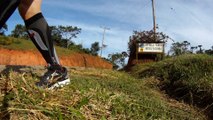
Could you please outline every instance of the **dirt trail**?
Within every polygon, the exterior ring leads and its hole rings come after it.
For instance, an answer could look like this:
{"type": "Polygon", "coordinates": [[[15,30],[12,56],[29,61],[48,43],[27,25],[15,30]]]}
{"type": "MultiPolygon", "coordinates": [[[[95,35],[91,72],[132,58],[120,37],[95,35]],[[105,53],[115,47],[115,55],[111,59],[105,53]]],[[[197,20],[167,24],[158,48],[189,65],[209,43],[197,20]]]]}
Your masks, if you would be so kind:
{"type": "MultiPolygon", "coordinates": [[[[46,65],[46,64],[40,53],[36,51],[28,51],[16,50],[12,50],[4,49],[0,48],[0,65],[21,65],[34,66],[38,66],[36,65],[42,66],[46,65]]],[[[60,61],[62,65],[70,67],[90,67],[99,68],[112,69],[112,64],[98,57],[89,55],[87,54],[75,53],[68,56],[64,56],[60,57],[60,61]]]]}

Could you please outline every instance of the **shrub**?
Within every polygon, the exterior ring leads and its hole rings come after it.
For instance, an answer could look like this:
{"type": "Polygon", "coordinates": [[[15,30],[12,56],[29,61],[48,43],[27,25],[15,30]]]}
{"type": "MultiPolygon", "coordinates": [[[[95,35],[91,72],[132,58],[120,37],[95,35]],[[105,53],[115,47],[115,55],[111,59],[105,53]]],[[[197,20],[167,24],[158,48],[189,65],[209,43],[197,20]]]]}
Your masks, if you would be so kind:
{"type": "Polygon", "coordinates": [[[13,43],[13,39],[8,38],[10,37],[1,36],[0,39],[0,45],[9,45],[13,43]]]}

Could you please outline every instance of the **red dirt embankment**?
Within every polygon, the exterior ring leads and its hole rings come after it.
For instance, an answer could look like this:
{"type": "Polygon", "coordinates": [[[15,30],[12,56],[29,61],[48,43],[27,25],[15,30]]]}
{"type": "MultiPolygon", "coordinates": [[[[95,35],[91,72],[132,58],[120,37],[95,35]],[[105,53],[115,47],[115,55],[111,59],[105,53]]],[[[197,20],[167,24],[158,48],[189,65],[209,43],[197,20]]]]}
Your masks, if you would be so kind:
{"type": "MultiPolygon", "coordinates": [[[[27,65],[31,66],[42,65],[46,65],[46,63],[39,52],[35,51],[28,51],[16,50],[12,50],[4,49],[0,48],[0,65],[27,65]]],[[[62,65],[70,67],[90,67],[99,68],[112,69],[112,64],[98,57],[89,55],[87,54],[75,53],[68,56],[63,56],[59,58],[62,65]]]]}

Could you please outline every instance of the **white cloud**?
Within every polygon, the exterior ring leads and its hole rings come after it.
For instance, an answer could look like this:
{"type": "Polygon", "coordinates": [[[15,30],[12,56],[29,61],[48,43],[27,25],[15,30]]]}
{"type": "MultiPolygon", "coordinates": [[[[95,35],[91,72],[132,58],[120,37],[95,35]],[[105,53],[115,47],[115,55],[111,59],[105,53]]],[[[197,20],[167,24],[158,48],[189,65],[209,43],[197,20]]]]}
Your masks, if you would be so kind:
{"type": "MultiPolygon", "coordinates": [[[[66,2],[60,1],[44,2],[48,5],[50,5],[60,7],[64,9],[70,10],[74,10],[88,13],[88,14],[97,16],[101,17],[105,17],[119,21],[133,24],[141,24],[146,23],[151,20],[152,20],[151,13],[151,8],[150,10],[151,5],[150,1],[146,2],[148,1],[134,0],[135,1],[127,0],[119,0],[115,1],[110,0],[106,1],[102,1],[101,3],[97,4],[83,4],[80,2],[66,2]],[[151,17],[146,17],[149,16],[151,17]]],[[[95,1],[94,1],[90,3],[95,3],[95,1]]]]}
{"type": "MultiPolygon", "coordinates": [[[[207,50],[213,43],[211,34],[213,31],[213,24],[212,22],[213,16],[210,14],[213,9],[211,0],[206,0],[202,1],[198,0],[197,1],[183,0],[175,1],[167,0],[163,2],[159,1],[156,1],[156,6],[157,22],[161,30],[177,41],[187,40],[195,45],[202,44],[207,50]]],[[[120,28],[108,31],[107,32],[106,40],[107,38],[109,43],[113,45],[112,49],[121,50],[125,47],[127,47],[128,38],[132,33],[132,29],[148,30],[152,29],[151,4],[152,3],[148,2],[139,0],[130,1],[132,0],[123,0],[122,3],[120,0],[116,1],[105,1],[95,5],[90,4],[90,5],[78,3],[69,3],[65,5],[61,4],[68,9],[72,9],[80,11],[86,12],[93,15],[101,17],[105,17],[116,20],[118,22],[124,22],[130,26],[133,25],[138,25],[138,27],[131,27],[131,29],[122,30],[122,25],[120,28]]],[[[82,28],[86,31],[94,31],[90,34],[99,35],[99,39],[101,39],[101,34],[99,26],[88,25],[84,25],[83,26],[81,22],[82,28]],[[97,34],[93,34],[95,30],[97,34]]]]}
{"type": "Polygon", "coordinates": [[[213,32],[213,22],[212,24],[213,14],[212,16],[211,12],[213,9],[213,1],[207,0],[202,0],[204,1],[198,0],[194,1],[188,0],[182,1],[184,0],[180,1],[172,1],[167,3],[169,4],[162,3],[158,6],[159,8],[158,15],[159,19],[158,19],[160,30],[161,30],[177,41],[182,41],[186,40],[190,42],[193,45],[197,45],[202,44],[205,49],[209,49],[213,44],[212,34],[213,32]]]}
{"type": "MultiPolygon", "coordinates": [[[[63,25],[75,25],[81,28],[82,28],[82,32],[78,37],[78,38],[74,40],[76,43],[80,43],[83,42],[84,47],[90,47],[91,44],[97,41],[101,46],[103,35],[103,29],[99,26],[89,25],[91,24],[80,23],[73,21],[60,20],[52,18],[48,18],[49,24],[52,25],[58,25],[58,23],[62,24],[63,25]]],[[[133,33],[128,30],[123,30],[119,28],[109,28],[111,29],[106,31],[104,44],[108,45],[106,46],[108,47],[103,50],[103,53],[105,53],[105,58],[109,53],[113,53],[125,51],[127,50],[127,47],[129,36],[133,33]]]]}
{"type": "MultiPolygon", "coordinates": [[[[152,21],[151,0],[95,0],[91,1],[83,0],[62,0],[58,1],[54,0],[44,0],[43,3],[43,10],[50,13],[44,13],[50,25],[70,25],[77,26],[82,28],[82,32],[76,40],[77,43],[81,43],[83,41],[85,47],[90,47],[90,44],[96,41],[101,42],[102,38],[103,31],[100,27],[100,23],[112,29],[106,32],[106,36],[105,43],[109,46],[104,51],[105,54],[127,50],[127,45],[129,37],[132,33],[133,30],[148,30],[152,29],[152,21]],[[82,18],[77,18],[79,14],[85,15],[84,18],[86,20],[78,20],[82,18]],[[99,20],[93,18],[102,18],[100,22],[99,20]]],[[[194,45],[201,44],[207,49],[213,45],[212,35],[213,31],[213,22],[212,24],[213,16],[212,12],[213,10],[213,0],[166,0],[162,1],[156,0],[156,7],[157,23],[159,26],[159,31],[161,31],[168,35],[177,41],[181,41],[186,40],[190,42],[194,45]]],[[[167,49],[169,48],[171,43],[167,44],[167,49]]],[[[15,19],[10,21],[17,20],[15,19]]]]}

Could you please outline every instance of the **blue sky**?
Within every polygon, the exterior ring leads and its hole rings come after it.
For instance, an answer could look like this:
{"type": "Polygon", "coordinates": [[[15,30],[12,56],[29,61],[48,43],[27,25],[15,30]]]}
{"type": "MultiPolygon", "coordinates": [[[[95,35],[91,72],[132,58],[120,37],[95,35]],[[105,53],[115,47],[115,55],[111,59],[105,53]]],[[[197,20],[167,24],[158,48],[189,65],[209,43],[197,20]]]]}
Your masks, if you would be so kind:
{"type": "MultiPolygon", "coordinates": [[[[82,43],[84,47],[90,48],[91,43],[98,42],[102,42],[103,29],[99,26],[105,26],[111,28],[106,33],[104,44],[108,45],[103,51],[103,56],[107,57],[108,54],[118,52],[127,51],[128,41],[134,30],[151,30],[153,27],[152,17],[151,0],[44,0],[43,2],[42,11],[47,20],[50,25],[69,25],[76,26],[82,28],[81,34],[79,34],[78,38],[74,39],[74,42],[79,44],[82,43]]],[[[194,46],[201,44],[205,49],[209,49],[213,44],[213,40],[212,36],[213,32],[213,13],[212,15],[213,7],[213,0],[156,0],[156,9],[157,23],[159,28],[158,31],[163,32],[169,36],[176,41],[183,41],[187,40],[194,46]]],[[[7,24],[9,25],[9,30],[13,29],[15,24],[19,23],[23,24],[23,22],[16,11],[14,15],[10,19],[7,24]]],[[[169,41],[166,48],[167,52],[170,47],[172,41],[169,41]]]]}

